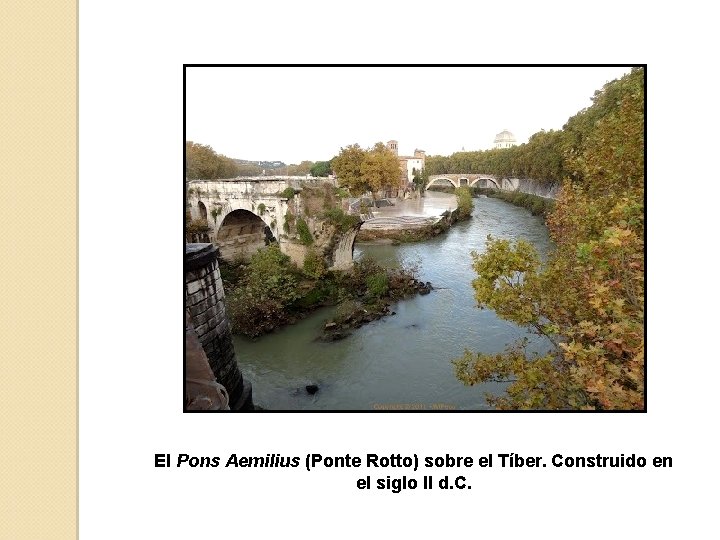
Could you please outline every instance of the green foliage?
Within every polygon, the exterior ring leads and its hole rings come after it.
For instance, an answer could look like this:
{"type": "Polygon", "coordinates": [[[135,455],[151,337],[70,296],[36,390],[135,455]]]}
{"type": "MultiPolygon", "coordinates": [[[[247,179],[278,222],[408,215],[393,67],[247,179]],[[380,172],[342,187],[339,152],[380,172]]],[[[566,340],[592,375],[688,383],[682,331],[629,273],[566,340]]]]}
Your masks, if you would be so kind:
{"type": "Polygon", "coordinates": [[[310,251],[304,261],[302,273],[295,267],[287,256],[283,255],[276,243],[254,254],[249,264],[244,264],[239,260],[221,263],[220,268],[226,291],[226,306],[234,331],[253,337],[259,336],[295,319],[297,314],[322,304],[345,303],[346,311],[345,318],[360,314],[362,320],[370,313],[381,317],[389,302],[417,292],[416,281],[417,265],[402,263],[399,268],[386,269],[370,258],[364,257],[347,273],[328,272],[320,255],[310,251]]]}
{"type": "Polygon", "coordinates": [[[346,232],[356,226],[360,221],[360,217],[356,215],[350,215],[345,213],[342,209],[336,207],[325,210],[321,216],[323,219],[328,221],[335,225],[340,232],[346,232]]]}
{"type": "Polygon", "coordinates": [[[545,198],[530,194],[513,191],[513,192],[484,188],[474,188],[477,193],[485,194],[489,197],[498,198],[507,201],[514,205],[526,208],[534,215],[539,215],[546,216],[550,214],[554,208],[555,204],[554,200],[545,198]]]}
{"type": "Polygon", "coordinates": [[[339,188],[335,188],[335,196],[339,199],[345,199],[350,197],[351,195],[347,188],[341,187],[337,187],[339,188]]]}
{"type": "Polygon", "coordinates": [[[302,310],[311,309],[327,301],[333,296],[333,289],[327,285],[332,285],[332,281],[325,282],[317,281],[312,289],[311,289],[294,304],[296,308],[302,310]]]}
{"type": "Polygon", "coordinates": [[[283,226],[283,230],[285,234],[289,234],[292,226],[294,225],[295,221],[295,217],[293,213],[288,209],[288,210],[285,215],[285,218],[283,226]]]}
{"type": "Polygon", "coordinates": [[[287,310],[300,296],[296,272],[288,256],[284,255],[277,244],[270,244],[267,248],[257,251],[252,257],[249,264],[240,275],[238,286],[232,288],[227,294],[226,301],[229,316],[235,330],[249,336],[257,336],[270,330],[287,319],[287,310]]]}
{"type": "Polygon", "coordinates": [[[327,271],[323,258],[313,251],[311,249],[306,255],[303,264],[303,270],[307,276],[314,278],[321,278],[327,271]]]}
{"type": "Polygon", "coordinates": [[[299,217],[297,220],[297,232],[300,240],[302,244],[308,246],[313,244],[314,240],[312,234],[309,229],[307,222],[303,218],[299,217]]]}
{"type": "Polygon", "coordinates": [[[532,245],[522,240],[517,241],[514,245],[508,240],[494,240],[488,237],[485,253],[481,255],[472,251],[473,267],[478,276],[473,282],[476,300],[481,307],[491,307],[501,317],[521,325],[537,324],[540,316],[536,311],[535,306],[524,301],[524,296],[533,283],[531,280],[535,278],[540,264],[539,259],[532,245]]]}
{"type": "Polygon", "coordinates": [[[493,355],[467,353],[455,362],[457,376],[468,385],[491,380],[511,380],[506,396],[489,399],[499,408],[586,409],[634,410],[644,408],[644,306],[644,70],[636,69],[618,81],[607,84],[594,98],[594,104],[571,119],[562,131],[566,154],[565,166],[571,167],[571,180],[565,182],[551,215],[547,216],[548,227],[556,248],[543,268],[530,244],[489,239],[483,255],[473,255],[477,277],[472,284],[480,307],[494,309],[499,316],[530,328],[547,339],[551,351],[542,356],[528,359],[523,343],[512,345],[505,353],[493,355]]]}
{"type": "Polygon", "coordinates": [[[320,161],[314,163],[310,170],[310,174],[315,177],[325,177],[329,176],[332,172],[331,163],[330,161],[320,161]]]}
{"type": "Polygon", "coordinates": [[[366,280],[367,294],[374,298],[379,298],[383,296],[387,293],[389,286],[389,279],[386,271],[381,271],[367,276],[366,280]]]}
{"type": "Polygon", "coordinates": [[[282,191],[279,194],[280,197],[285,198],[289,200],[293,198],[294,197],[296,193],[295,189],[291,187],[287,187],[282,191]]]}
{"type": "Polygon", "coordinates": [[[468,219],[471,215],[474,207],[471,190],[467,187],[458,187],[455,191],[457,201],[458,219],[461,220],[468,219]]]}
{"type": "Polygon", "coordinates": [[[429,174],[427,168],[426,168],[419,172],[415,171],[413,177],[413,184],[415,185],[415,189],[420,192],[424,192],[427,185],[429,181],[429,174]]]}
{"type": "Polygon", "coordinates": [[[256,209],[259,216],[263,216],[266,210],[266,205],[263,203],[259,203],[256,209]]]}
{"type": "Polygon", "coordinates": [[[366,296],[369,302],[374,302],[381,297],[400,298],[413,291],[412,285],[417,278],[418,264],[403,263],[395,268],[386,268],[382,266],[373,258],[364,256],[354,263],[352,270],[341,277],[341,285],[344,290],[353,292],[352,297],[366,296]]]}

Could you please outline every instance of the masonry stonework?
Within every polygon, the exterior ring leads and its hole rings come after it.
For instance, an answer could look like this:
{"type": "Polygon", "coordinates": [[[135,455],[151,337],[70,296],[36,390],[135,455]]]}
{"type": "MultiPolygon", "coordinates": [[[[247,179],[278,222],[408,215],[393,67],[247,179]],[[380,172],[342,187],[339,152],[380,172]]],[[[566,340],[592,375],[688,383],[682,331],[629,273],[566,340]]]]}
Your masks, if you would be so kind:
{"type": "Polygon", "coordinates": [[[451,184],[454,188],[466,186],[471,187],[499,189],[506,191],[516,191],[530,194],[546,198],[557,199],[561,187],[560,183],[553,183],[541,182],[535,179],[519,178],[499,178],[494,175],[469,173],[453,174],[446,174],[430,175],[427,187],[436,185],[451,184]]]}
{"type": "Polygon", "coordinates": [[[236,361],[230,327],[225,311],[224,292],[217,259],[217,248],[210,244],[186,244],[185,255],[185,291],[186,309],[189,314],[195,331],[217,381],[226,388],[230,398],[230,408],[234,410],[253,410],[252,389],[249,382],[244,381],[236,361]]]}

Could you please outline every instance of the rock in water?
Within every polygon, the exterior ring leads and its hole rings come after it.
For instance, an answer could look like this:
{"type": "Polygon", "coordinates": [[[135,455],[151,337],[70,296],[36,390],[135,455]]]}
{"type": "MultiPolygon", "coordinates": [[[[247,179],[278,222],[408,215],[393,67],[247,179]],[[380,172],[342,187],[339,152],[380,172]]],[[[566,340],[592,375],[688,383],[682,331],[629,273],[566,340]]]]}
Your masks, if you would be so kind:
{"type": "Polygon", "coordinates": [[[310,384],[305,387],[306,391],[311,395],[314,395],[319,389],[318,385],[314,384],[310,384]]]}

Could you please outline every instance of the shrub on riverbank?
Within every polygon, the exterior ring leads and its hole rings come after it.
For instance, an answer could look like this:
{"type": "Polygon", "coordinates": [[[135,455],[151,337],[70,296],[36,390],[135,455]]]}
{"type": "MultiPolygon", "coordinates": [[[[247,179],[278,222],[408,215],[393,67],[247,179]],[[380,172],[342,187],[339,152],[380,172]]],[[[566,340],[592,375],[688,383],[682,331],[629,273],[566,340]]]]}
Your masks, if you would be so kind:
{"type": "Polygon", "coordinates": [[[351,300],[359,305],[356,315],[362,313],[362,318],[353,317],[353,328],[387,314],[389,303],[411,294],[429,292],[430,286],[416,280],[417,268],[406,263],[397,268],[386,269],[372,259],[365,257],[358,261],[349,272],[327,272],[319,256],[315,254],[308,254],[302,271],[293,265],[289,257],[281,253],[278,244],[272,244],[265,249],[260,250],[253,256],[248,264],[222,262],[221,273],[226,291],[226,307],[234,332],[253,337],[257,337],[283,325],[291,323],[321,305],[331,305],[351,300]]]}
{"type": "Polygon", "coordinates": [[[235,331],[252,337],[259,336],[289,321],[288,311],[292,304],[302,296],[298,286],[299,280],[298,271],[291,262],[289,257],[281,252],[278,244],[271,244],[267,248],[257,251],[246,266],[235,265],[234,272],[237,283],[227,283],[226,308],[233,327],[235,331]]]}
{"type": "Polygon", "coordinates": [[[486,192],[488,197],[498,198],[514,205],[528,209],[532,215],[539,215],[546,217],[551,213],[555,205],[555,201],[534,195],[511,190],[511,192],[491,189],[486,192]]]}
{"type": "Polygon", "coordinates": [[[341,293],[339,297],[340,303],[333,318],[327,322],[321,339],[325,341],[334,341],[346,337],[351,329],[360,327],[364,324],[391,314],[389,306],[392,302],[414,294],[428,294],[433,286],[417,280],[417,266],[405,263],[397,268],[384,268],[373,259],[365,257],[356,263],[352,271],[341,276],[339,281],[341,293]]]}
{"type": "Polygon", "coordinates": [[[315,278],[321,278],[327,271],[323,259],[314,251],[309,251],[305,257],[303,264],[303,270],[308,277],[315,278]]]}
{"type": "Polygon", "coordinates": [[[456,189],[455,193],[457,201],[457,220],[462,221],[470,218],[474,207],[472,199],[472,193],[468,187],[463,186],[456,189]]]}
{"type": "Polygon", "coordinates": [[[388,274],[384,271],[369,275],[366,279],[367,294],[370,298],[379,298],[383,296],[387,293],[389,285],[388,274]]]}

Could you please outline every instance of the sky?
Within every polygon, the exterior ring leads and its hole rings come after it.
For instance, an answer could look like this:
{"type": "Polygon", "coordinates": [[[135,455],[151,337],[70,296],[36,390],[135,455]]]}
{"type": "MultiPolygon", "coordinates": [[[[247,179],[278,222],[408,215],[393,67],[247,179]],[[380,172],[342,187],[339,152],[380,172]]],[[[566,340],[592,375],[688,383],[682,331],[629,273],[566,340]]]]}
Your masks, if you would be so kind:
{"type": "Polygon", "coordinates": [[[513,133],[519,145],[540,130],[560,129],[569,117],[591,104],[591,96],[606,83],[629,72],[631,68],[615,67],[343,67],[192,67],[186,71],[186,139],[210,146],[218,153],[234,158],[253,160],[279,160],[288,164],[331,159],[343,147],[356,143],[368,148],[378,141],[398,140],[400,155],[411,155],[416,148],[424,150],[430,155],[447,155],[460,150],[472,151],[491,148],[495,135],[506,128],[513,133]]]}

